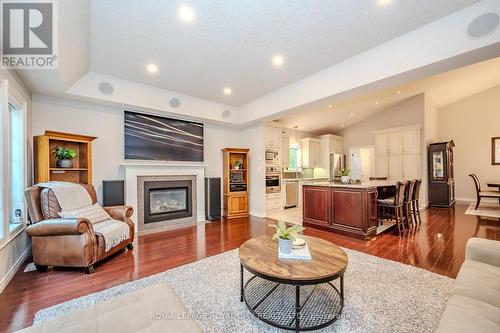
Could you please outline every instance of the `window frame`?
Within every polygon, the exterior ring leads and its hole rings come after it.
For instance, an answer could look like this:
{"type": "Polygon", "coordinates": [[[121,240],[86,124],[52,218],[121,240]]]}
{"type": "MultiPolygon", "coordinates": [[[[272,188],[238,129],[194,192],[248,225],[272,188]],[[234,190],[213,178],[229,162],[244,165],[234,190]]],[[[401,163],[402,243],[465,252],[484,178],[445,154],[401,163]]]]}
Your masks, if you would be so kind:
{"type": "MultiPolygon", "coordinates": [[[[10,143],[9,145],[10,132],[9,103],[22,113],[23,121],[23,154],[24,158],[23,169],[23,188],[26,188],[28,181],[28,175],[29,171],[28,164],[30,160],[28,153],[28,126],[27,122],[28,108],[28,101],[15,91],[11,90],[8,80],[2,80],[0,84],[1,95],[0,98],[1,100],[2,122],[0,122],[0,154],[3,161],[9,161],[10,153],[10,143]]],[[[28,220],[26,201],[24,203],[23,212],[24,222],[10,230],[10,198],[9,194],[10,184],[10,163],[6,163],[0,166],[0,170],[3,179],[0,182],[1,189],[0,194],[0,201],[4,201],[0,204],[1,212],[0,223],[2,223],[2,231],[0,234],[0,250],[4,247],[26,229],[28,220]]]]}

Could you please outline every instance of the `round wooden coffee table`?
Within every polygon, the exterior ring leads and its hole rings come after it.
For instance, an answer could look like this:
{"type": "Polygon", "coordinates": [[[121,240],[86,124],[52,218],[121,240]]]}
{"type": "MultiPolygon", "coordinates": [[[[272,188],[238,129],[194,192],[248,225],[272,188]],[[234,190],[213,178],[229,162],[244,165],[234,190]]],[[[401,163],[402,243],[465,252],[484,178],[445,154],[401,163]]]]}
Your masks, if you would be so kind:
{"type": "Polygon", "coordinates": [[[278,258],[278,240],[272,240],[271,236],[263,236],[251,239],[244,243],[239,249],[240,265],[240,287],[241,291],[240,300],[245,303],[251,312],[261,320],[273,326],[298,332],[308,330],[320,329],[329,325],[339,318],[344,304],[344,281],[343,276],[348,264],[347,254],[339,247],[325,240],[301,235],[306,240],[312,259],[310,260],[282,259],[278,258]],[[244,268],[254,275],[244,284],[244,268]],[[338,288],[332,283],[335,279],[340,279],[338,288]]]}

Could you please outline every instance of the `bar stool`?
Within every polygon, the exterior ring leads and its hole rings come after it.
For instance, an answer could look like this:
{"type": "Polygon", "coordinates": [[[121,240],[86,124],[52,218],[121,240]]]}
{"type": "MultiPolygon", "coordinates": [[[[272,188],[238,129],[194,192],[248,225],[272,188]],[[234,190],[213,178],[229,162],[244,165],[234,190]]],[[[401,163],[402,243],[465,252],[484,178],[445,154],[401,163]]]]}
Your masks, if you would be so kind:
{"type": "Polygon", "coordinates": [[[422,182],[422,179],[415,179],[415,185],[413,191],[413,199],[411,203],[411,208],[414,219],[418,227],[421,225],[421,218],[419,206],[419,200],[420,190],[422,182]]]}
{"type": "Polygon", "coordinates": [[[377,199],[377,206],[383,210],[392,209],[394,210],[394,216],[398,229],[400,237],[402,233],[401,230],[401,226],[405,232],[404,217],[404,208],[403,210],[404,202],[405,192],[407,185],[407,181],[397,181],[395,188],[395,193],[394,197],[391,197],[383,199],[377,199]]]}
{"type": "MultiPolygon", "coordinates": [[[[416,180],[409,180],[405,189],[404,196],[403,210],[404,212],[404,220],[408,226],[408,228],[410,228],[410,224],[413,225],[413,220],[412,209],[413,201],[414,189],[416,182],[416,180]]],[[[415,224],[416,226],[416,222],[415,220],[415,224]]]]}

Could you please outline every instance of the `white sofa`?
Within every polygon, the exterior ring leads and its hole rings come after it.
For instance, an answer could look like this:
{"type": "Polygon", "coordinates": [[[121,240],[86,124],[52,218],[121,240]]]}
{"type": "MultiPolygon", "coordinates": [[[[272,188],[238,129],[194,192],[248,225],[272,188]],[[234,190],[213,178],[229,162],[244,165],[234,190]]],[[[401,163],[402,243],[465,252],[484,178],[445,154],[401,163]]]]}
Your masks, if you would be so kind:
{"type": "Polygon", "coordinates": [[[50,333],[54,332],[67,333],[134,333],[138,332],[145,333],[191,333],[202,332],[197,323],[193,320],[188,311],[173,289],[165,284],[161,283],[128,293],[85,308],[76,310],[67,314],[57,317],[44,323],[26,328],[17,333],[50,333]]]}
{"type": "Polygon", "coordinates": [[[451,297],[441,319],[437,332],[442,333],[469,333],[473,332],[490,333],[500,333],[500,241],[489,240],[477,238],[470,238],[467,244],[465,260],[457,276],[451,297]]]}

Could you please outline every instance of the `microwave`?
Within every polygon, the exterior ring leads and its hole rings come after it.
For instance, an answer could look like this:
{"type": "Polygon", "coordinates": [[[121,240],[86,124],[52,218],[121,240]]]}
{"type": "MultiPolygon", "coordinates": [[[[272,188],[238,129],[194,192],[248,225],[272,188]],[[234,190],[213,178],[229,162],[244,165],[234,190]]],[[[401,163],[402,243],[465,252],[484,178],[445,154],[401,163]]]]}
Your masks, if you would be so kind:
{"type": "Polygon", "coordinates": [[[275,150],[267,149],[265,154],[266,164],[278,164],[279,162],[279,154],[277,150],[275,150]]]}

